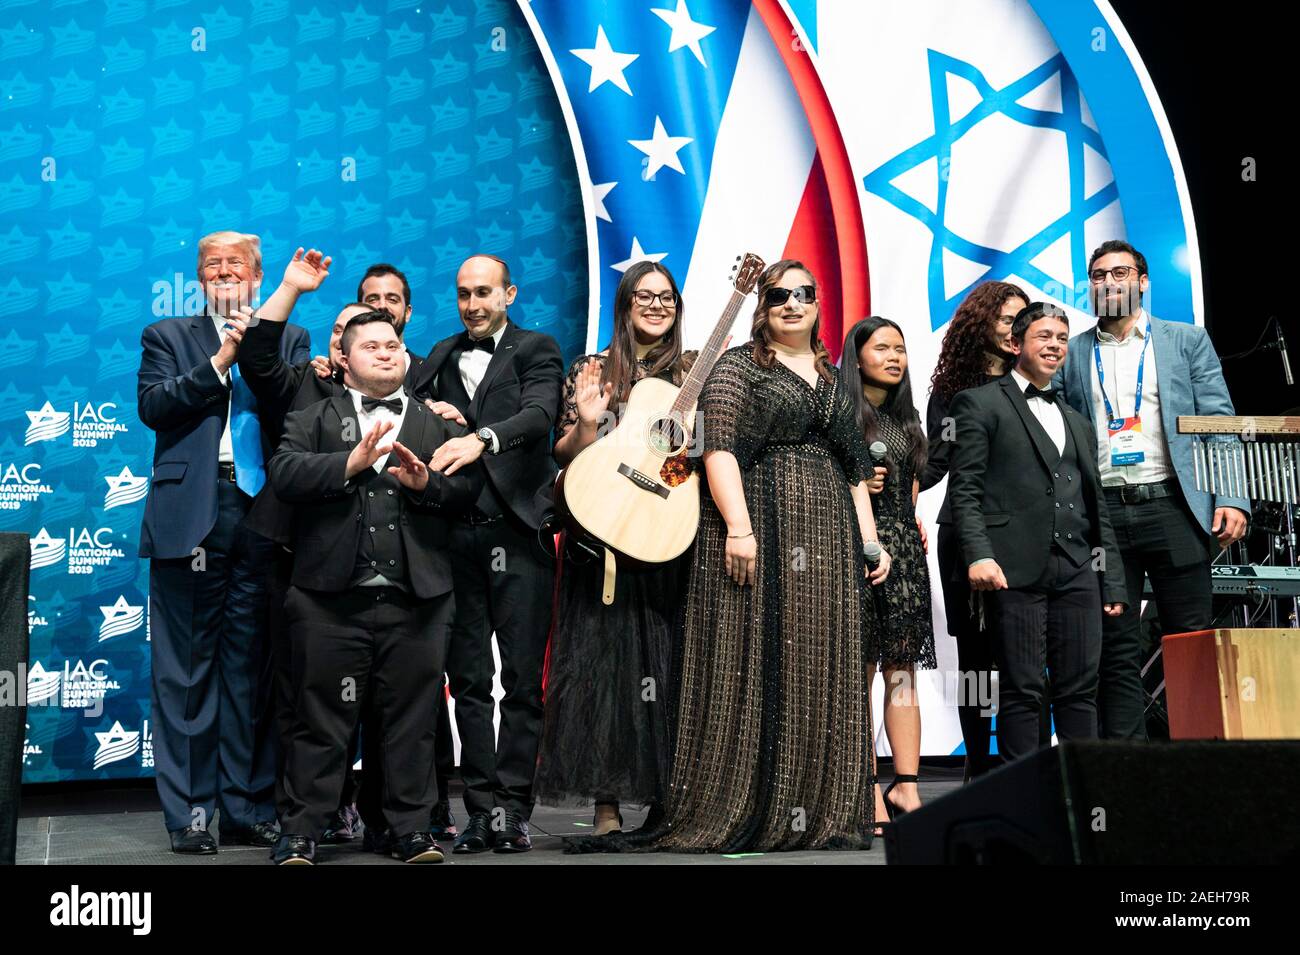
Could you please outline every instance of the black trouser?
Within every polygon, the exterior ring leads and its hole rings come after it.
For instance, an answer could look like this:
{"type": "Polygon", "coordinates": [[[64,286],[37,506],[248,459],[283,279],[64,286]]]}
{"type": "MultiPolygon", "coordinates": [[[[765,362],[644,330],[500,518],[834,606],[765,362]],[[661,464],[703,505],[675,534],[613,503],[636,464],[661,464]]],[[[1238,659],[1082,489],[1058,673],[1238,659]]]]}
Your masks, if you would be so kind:
{"type": "Polygon", "coordinates": [[[990,592],[993,611],[994,649],[999,665],[998,746],[1007,762],[1031,753],[1041,745],[1040,721],[1045,685],[1045,667],[1051,680],[1051,707],[1059,740],[1096,738],[1097,732],[1096,694],[1101,643],[1102,613],[1099,579],[1088,560],[1079,568],[1054,547],[1039,580],[1031,586],[990,592]]]}
{"type": "Polygon", "coordinates": [[[276,762],[274,795],[277,818],[282,818],[288,808],[284,787],[284,754],[292,727],[293,713],[293,696],[289,626],[284,606],[291,579],[293,560],[292,552],[277,544],[274,548],[274,556],[271,573],[268,578],[269,614],[269,640],[271,648],[272,672],[271,705],[274,713],[276,762]]]}
{"type": "Polygon", "coordinates": [[[465,787],[465,803],[468,813],[491,813],[496,806],[528,816],[532,807],[532,787],[542,726],[542,674],[553,605],[554,557],[542,548],[535,531],[504,517],[488,524],[471,525],[463,523],[453,525],[450,548],[455,584],[455,611],[447,669],[461,744],[461,777],[465,787]],[[494,631],[501,660],[500,732],[494,734],[492,689],[495,670],[491,642],[494,631]]]}
{"type": "Polygon", "coordinates": [[[1207,629],[1212,621],[1212,598],[1209,541],[1176,489],[1173,496],[1125,505],[1118,488],[1107,488],[1106,495],[1110,516],[1124,564],[1128,599],[1122,616],[1104,618],[1098,702],[1102,738],[1146,740],[1145,699],[1141,674],[1142,664],[1140,615],[1145,576],[1150,578],[1163,633],[1172,634],[1207,629]]]}
{"type": "Polygon", "coordinates": [[[245,828],[274,818],[274,722],[265,706],[268,696],[267,584],[274,545],[242,524],[252,500],[228,480],[219,480],[217,521],[193,556],[150,561],[152,696],[151,720],[157,785],[167,829],[207,828],[218,808],[224,828],[245,828]]]}
{"type": "Polygon", "coordinates": [[[444,668],[452,604],[450,594],[423,600],[392,587],[356,587],[341,593],[321,593],[290,587],[285,602],[290,631],[294,718],[285,758],[285,793],[289,808],[281,818],[282,832],[319,839],[339,803],[349,757],[349,743],[368,700],[381,729],[371,744],[382,748],[379,788],[384,820],[398,837],[427,830],[434,799],[435,695],[430,692],[444,668]]]}
{"type": "MultiPolygon", "coordinates": [[[[348,770],[340,803],[340,810],[355,799],[358,812],[366,828],[379,832],[384,828],[381,788],[383,749],[376,743],[382,739],[381,717],[372,704],[363,709],[360,731],[350,740],[348,770]],[[361,753],[362,765],[360,787],[356,786],[352,769],[359,745],[361,753]]],[[[437,683],[428,689],[435,702],[435,765],[437,781],[436,802],[448,803],[449,780],[455,772],[454,752],[447,704],[445,675],[440,674],[437,683]]]]}

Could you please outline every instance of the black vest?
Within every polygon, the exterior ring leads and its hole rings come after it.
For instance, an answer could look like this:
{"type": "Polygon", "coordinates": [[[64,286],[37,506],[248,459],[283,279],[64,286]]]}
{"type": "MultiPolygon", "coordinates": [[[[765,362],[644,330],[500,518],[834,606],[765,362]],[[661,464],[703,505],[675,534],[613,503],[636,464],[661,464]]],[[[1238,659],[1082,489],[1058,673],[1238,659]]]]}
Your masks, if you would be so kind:
{"type": "MultiPolygon", "coordinates": [[[[1084,481],[1077,448],[1069,422],[1065,419],[1065,439],[1064,452],[1052,466],[1054,483],[1053,542],[1077,568],[1092,558],[1092,552],[1088,537],[1091,525],[1083,485],[1084,481]]],[[[1062,410],[1063,420],[1066,413],[1062,410]]]]}
{"type": "Polygon", "coordinates": [[[360,521],[362,525],[352,582],[353,587],[381,573],[391,583],[404,589],[410,589],[406,555],[401,532],[402,522],[402,503],[401,486],[395,477],[387,473],[387,459],[384,469],[368,479],[363,475],[360,521]]]}
{"type": "MultiPolygon", "coordinates": [[[[478,427],[472,408],[472,400],[465,389],[460,373],[459,364],[464,351],[459,347],[454,347],[440,371],[437,381],[438,398],[451,404],[463,411],[470,432],[475,432],[478,427]]],[[[506,506],[493,487],[490,477],[485,474],[483,488],[473,508],[481,517],[494,518],[506,513],[506,506]]]]}

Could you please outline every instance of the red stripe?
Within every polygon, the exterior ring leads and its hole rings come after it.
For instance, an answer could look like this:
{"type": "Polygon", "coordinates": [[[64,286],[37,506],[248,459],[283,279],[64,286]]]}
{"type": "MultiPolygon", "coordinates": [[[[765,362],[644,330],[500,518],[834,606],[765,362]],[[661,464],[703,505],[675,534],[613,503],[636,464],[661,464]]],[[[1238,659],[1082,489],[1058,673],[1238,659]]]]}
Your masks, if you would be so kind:
{"type": "MultiPolygon", "coordinates": [[[[836,356],[847,326],[870,314],[869,275],[863,222],[858,197],[858,185],[828,97],[807,51],[793,41],[797,34],[778,0],[753,0],[754,8],[758,11],[789,73],[806,115],[818,152],[787,248],[809,248],[825,258],[824,249],[833,249],[840,292],[834,299],[829,293],[823,296],[822,336],[836,356]],[[796,245],[796,234],[805,242],[819,231],[833,233],[820,238],[816,246],[796,245]],[[811,224],[799,220],[806,215],[816,217],[811,224]],[[819,187],[824,193],[824,200],[816,197],[819,187]]],[[[822,270],[818,271],[818,280],[826,285],[822,270]]]]}
{"type": "Polygon", "coordinates": [[[800,260],[812,270],[818,281],[821,306],[820,334],[834,360],[838,361],[844,335],[842,293],[843,283],[836,237],[825,225],[832,221],[833,211],[820,154],[816,154],[782,257],[800,260]]]}

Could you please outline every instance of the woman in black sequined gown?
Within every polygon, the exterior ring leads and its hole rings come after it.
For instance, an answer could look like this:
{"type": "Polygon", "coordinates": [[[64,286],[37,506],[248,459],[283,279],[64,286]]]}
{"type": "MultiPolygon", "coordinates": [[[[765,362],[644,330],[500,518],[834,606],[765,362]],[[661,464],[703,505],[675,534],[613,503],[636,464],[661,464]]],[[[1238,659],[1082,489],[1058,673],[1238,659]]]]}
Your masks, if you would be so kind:
{"type": "MultiPolygon", "coordinates": [[[[539,802],[560,807],[595,803],[594,832],[602,835],[621,828],[620,804],[658,804],[666,785],[671,743],[669,732],[671,655],[680,609],[680,593],[691,552],[673,561],[644,569],[619,568],[613,604],[603,604],[603,548],[594,541],[581,542],[566,532],[563,539],[556,617],[546,675],[544,721],[534,792],[539,802]]],[[[614,424],[633,384],[650,375],[681,385],[697,353],[682,353],[681,328],[683,309],[675,281],[664,267],[643,261],[628,268],[616,292],[614,331],[607,351],[577,359],[568,371],[557,421],[556,459],[563,466],[614,424]]]]}
{"type": "MultiPolygon", "coordinates": [[[[865,479],[869,463],[848,395],[839,385],[826,350],[817,335],[816,285],[805,266],[789,260],[776,263],[761,275],[751,343],[722,354],[704,386],[699,405],[707,486],[688,584],[677,674],[676,740],[663,823],[629,835],[567,841],[569,851],[647,850],[722,853],[871,846],[873,816],[870,701],[871,631],[877,624],[871,605],[862,545],[876,536],[865,479]]],[[[890,569],[887,553],[873,579],[881,582],[890,569]]]]}
{"type": "Polygon", "coordinates": [[[889,817],[920,806],[917,784],[922,726],[916,694],[916,669],[937,667],[924,533],[916,518],[915,505],[927,453],[926,438],[912,400],[906,347],[900,326],[886,319],[872,316],[859,322],[847,333],[840,363],[840,381],[853,395],[855,416],[868,448],[880,441],[887,448],[884,466],[876,466],[870,488],[881,541],[894,558],[892,574],[881,590],[882,624],[873,660],[883,670],[885,686],[883,721],[893,756],[895,779],[880,798],[889,817]]]}

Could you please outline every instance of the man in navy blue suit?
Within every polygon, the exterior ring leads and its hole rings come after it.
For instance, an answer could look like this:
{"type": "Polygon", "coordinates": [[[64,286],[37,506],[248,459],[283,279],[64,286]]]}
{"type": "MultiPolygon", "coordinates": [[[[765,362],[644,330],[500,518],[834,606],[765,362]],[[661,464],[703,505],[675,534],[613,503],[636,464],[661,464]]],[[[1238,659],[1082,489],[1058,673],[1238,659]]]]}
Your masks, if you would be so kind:
{"type": "MultiPolygon", "coordinates": [[[[218,851],[208,825],[219,810],[221,844],[272,846],[278,835],[272,793],[275,766],[267,714],[257,712],[267,668],[266,589],[273,544],[243,525],[251,502],[266,481],[265,463],[274,450],[264,442],[252,393],[240,377],[235,363],[248,321],[237,309],[255,299],[263,276],[258,236],[218,231],[199,240],[198,267],[206,302],[203,314],[159,320],[144,329],[138,385],[139,418],[156,433],[152,482],[141,529],[140,556],[150,559],[153,739],[157,784],[173,852],[206,854],[218,851]]],[[[296,326],[286,330],[280,349],[289,363],[311,357],[307,331],[296,326]]]]}

